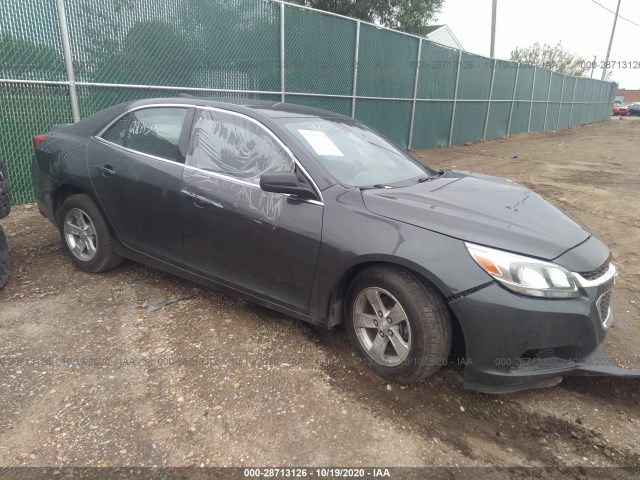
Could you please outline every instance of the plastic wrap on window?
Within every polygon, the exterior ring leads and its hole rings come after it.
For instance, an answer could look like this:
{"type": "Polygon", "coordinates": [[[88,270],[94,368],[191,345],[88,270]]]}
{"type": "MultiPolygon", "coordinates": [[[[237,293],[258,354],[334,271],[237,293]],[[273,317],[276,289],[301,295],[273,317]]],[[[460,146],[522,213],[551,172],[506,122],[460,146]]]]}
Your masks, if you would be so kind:
{"type": "Polygon", "coordinates": [[[263,173],[294,170],[294,161],[263,127],[241,116],[218,111],[199,110],[195,122],[187,159],[187,166],[198,168],[202,171],[185,168],[183,176],[183,190],[211,204],[211,208],[218,208],[230,210],[254,221],[276,227],[286,198],[284,195],[261,191],[259,187],[260,178],[263,173]],[[241,180],[241,182],[216,176],[223,175],[241,180]]]}
{"type": "Polygon", "coordinates": [[[286,199],[285,195],[266,192],[257,187],[221,178],[199,171],[185,168],[183,175],[183,190],[204,200],[210,204],[209,208],[220,208],[233,212],[256,222],[270,225],[274,228],[277,227],[281,212],[283,207],[283,203],[286,199]]]}
{"type": "Polygon", "coordinates": [[[188,164],[195,167],[227,175],[253,183],[258,184],[261,175],[268,172],[287,171],[294,171],[294,161],[280,145],[264,128],[245,117],[213,110],[199,110],[195,123],[189,151],[188,164]]]}

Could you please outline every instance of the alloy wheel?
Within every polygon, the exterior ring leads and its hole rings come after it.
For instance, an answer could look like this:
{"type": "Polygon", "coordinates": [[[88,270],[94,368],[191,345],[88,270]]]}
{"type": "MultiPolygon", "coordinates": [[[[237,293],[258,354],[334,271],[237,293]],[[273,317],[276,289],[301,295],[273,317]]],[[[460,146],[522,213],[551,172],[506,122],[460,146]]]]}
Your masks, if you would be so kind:
{"type": "Polygon", "coordinates": [[[366,353],[373,361],[388,367],[394,367],[403,363],[408,357],[411,345],[411,327],[404,309],[398,300],[390,293],[382,288],[370,287],[361,291],[356,298],[353,308],[353,323],[358,340],[366,353]]]}
{"type": "Polygon", "coordinates": [[[66,214],[64,220],[64,229],[65,239],[70,250],[73,255],[80,260],[86,262],[90,261],[96,256],[98,243],[95,227],[89,216],[82,210],[78,208],[72,208],[66,214]]]}

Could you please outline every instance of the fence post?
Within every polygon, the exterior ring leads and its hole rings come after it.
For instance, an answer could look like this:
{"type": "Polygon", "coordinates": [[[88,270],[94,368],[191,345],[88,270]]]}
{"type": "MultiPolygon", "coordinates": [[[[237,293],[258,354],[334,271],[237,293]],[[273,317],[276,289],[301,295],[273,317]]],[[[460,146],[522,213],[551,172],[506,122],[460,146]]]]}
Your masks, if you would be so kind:
{"type": "Polygon", "coordinates": [[[281,91],[281,102],[285,102],[285,17],[285,5],[283,0],[280,3],[280,69],[281,91]]]}
{"type": "Polygon", "coordinates": [[[64,0],[56,0],[56,6],[59,25],[63,50],[63,55],[69,87],[69,93],[71,110],[73,123],[80,121],[80,116],[78,102],[72,56],[71,52],[66,14],[64,4],[64,0]]]}
{"type": "MultiPolygon", "coordinates": [[[[585,85],[583,92],[581,107],[581,111],[580,116],[582,119],[582,111],[584,111],[585,107],[586,94],[589,83],[587,82],[585,85]]],[[[587,117],[587,122],[585,123],[588,123],[588,114],[587,117]]],[[[583,124],[581,121],[581,125],[583,124]]]]}
{"type": "Polygon", "coordinates": [[[515,77],[512,95],[512,99],[510,109],[507,130],[507,137],[510,135],[510,131],[512,119],[513,109],[514,111],[515,100],[517,88],[518,78],[519,74],[520,64],[521,63],[517,62],[516,76],[515,77]]]}
{"type": "Polygon", "coordinates": [[[356,23],[356,38],[355,42],[354,65],[354,69],[352,91],[351,117],[351,118],[355,118],[356,99],[357,91],[358,68],[359,58],[359,53],[360,31],[361,21],[357,20],[356,23]]]}
{"type": "MultiPolygon", "coordinates": [[[[591,101],[593,90],[592,88],[592,91],[586,103],[587,111],[585,124],[588,124],[589,122],[590,113],[591,109],[591,101]]],[[[587,99],[586,94],[587,89],[590,82],[589,81],[585,87],[585,90],[583,96],[583,110],[585,107],[584,101],[587,99]]]]}
{"type": "Polygon", "coordinates": [[[581,119],[582,117],[582,113],[584,106],[584,99],[586,91],[586,82],[585,85],[582,91],[582,97],[580,102],[580,111],[578,117],[578,125],[582,125],[581,119]]]}
{"type": "MultiPolygon", "coordinates": [[[[597,83],[595,83],[591,99],[591,107],[590,112],[593,111],[595,104],[594,100],[595,100],[596,87],[600,85],[597,83]]],[[[594,114],[590,114],[590,117],[594,117],[596,112],[592,113],[594,114]]],[[[595,122],[595,117],[594,120],[595,122]]]]}
{"type": "Polygon", "coordinates": [[[535,88],[536,76],[537,68],[538,67],[534,66],[533,80],[531,97],[530,108],[528,123],[527,132],[530,132],[531,121],[533,108],[534,104],[534,96],[535,88]]]}
{"type": "Polygon", "coordinates": [[[550,78],[548,88],[548,92],[546,105],[545,110],[545,114],[543,126],[543,131],[546,131],[546,124],[547,120],[548,108],[549,104],[551,87],[553,75],[553,72],[550,72],[550,78]]]}
{"type": "Polygon", "coordinates": [[[593,103],[596,85],[597,80],[593,80],[593,86],[589,102],[589,111],[587,121],[587,123],[591,123],[593,107],[593,103]]]}
{"type": "Polygon", "coordinates": [[[560,130],[560,125],[559,120],[560,122],[562,103],[563,103],[564,85],[566,76],[562,74],[562,81],[561,86],[560,99],[558,113],[556,125],[556,130],[560,130]]]}
{"type": "Polygon", "coordinates": [[[575,98],[575,93],[577,82],[577,77],[573,77],[574,79],[574,87],[571,98],[570,108],[569,121],[568,128],[570,128],[572,123],[572,116],[575,98]]]}
{"type": "Polygon", "coordinates": [[[489,119],[490,110],[495,78],[496,66],[497,61],[494,57],[493,61],[492,74],[490,88],[486,114],[485,119],[483,134],[483,140],[486,140],[487,131],[489,119]]]}
{"type": "Polygon", "coordinates": [[[589,124],[590,122],[592,107],[593,96],[595,89],[595,80],[592,80],[593,86],[592,84],[592,89],[591,93],[589,97],[588,105],[587,122],[585,123],[589,124]]]}
{"type": "Polygon", "coordinates": [[[412,146],[413,135],[417,94],[419,82],[419,77],[421,57],[422,43],[422,38],[420,38],[419,41],[417,57],[415,76],[412,107],[410,127],[408,145],[408,150],[411,150],[412,146]]]}
{"type": "MultiPolygon", "coordinates": [[[[582,102],[584,99],[584,89],[583,87],[581,102],[577,102],[576,101],[576,105],[579,103],[579,110],[578,117],[576,125],[579,126],[581,123],[582,106],[582,102]]],[[[576,80],[576,91],[577,89],[577,84],[578,82],[576,80]]]]}
{"type": "Polygon", "coordinates": [[[448,146],[452,146],[453,132],[455,120],[455,115],[457,103],[459,81],[460,73],[461,59],[462,51],[459,49],[458,54],[457,69],[454,93],[452,113],[449,133],[448,146]]]}

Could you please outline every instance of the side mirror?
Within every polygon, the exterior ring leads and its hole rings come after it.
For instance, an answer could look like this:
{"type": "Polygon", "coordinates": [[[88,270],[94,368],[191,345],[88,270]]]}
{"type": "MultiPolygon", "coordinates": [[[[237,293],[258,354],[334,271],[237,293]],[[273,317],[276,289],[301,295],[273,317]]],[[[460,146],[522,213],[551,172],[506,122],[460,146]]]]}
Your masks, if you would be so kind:
{"type": "Polygon", "coordinates": [[[302,199],[316,199],[316,193],[310,186],[302,184],[299,182],[297,174],[294,172],[274,172],[263,174],[260,179],[260,186],[263,191],[275,193],[290,194],[302,199]]]}

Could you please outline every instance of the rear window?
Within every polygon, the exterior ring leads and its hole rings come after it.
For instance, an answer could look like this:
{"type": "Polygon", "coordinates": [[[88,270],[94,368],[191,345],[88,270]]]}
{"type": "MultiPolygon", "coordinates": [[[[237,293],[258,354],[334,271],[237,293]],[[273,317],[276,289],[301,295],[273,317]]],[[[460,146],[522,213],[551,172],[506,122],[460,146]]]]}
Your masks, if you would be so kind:
{"type": "Polygon", "coordinates": [[[159,108],[148,108],[131,112],[124,146],[131,149],[144,153],[174,161],[178,159],[178,146],[183,125],[188,109],[184,108],[163,107],[159,108]]]}
{"type": "Polygon", "coordinates": [[[122,146],[124,146],[124,142],[126,134],[129,119],[129,115],[125,115],[118,120],[103,134],[102,138],[112,143],[122,146]]]}

